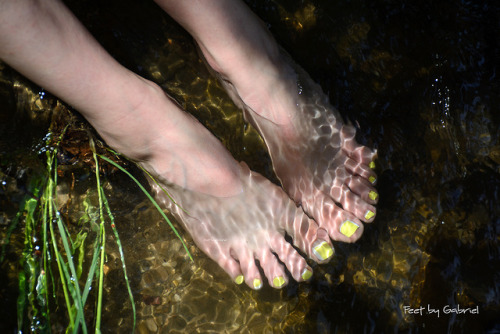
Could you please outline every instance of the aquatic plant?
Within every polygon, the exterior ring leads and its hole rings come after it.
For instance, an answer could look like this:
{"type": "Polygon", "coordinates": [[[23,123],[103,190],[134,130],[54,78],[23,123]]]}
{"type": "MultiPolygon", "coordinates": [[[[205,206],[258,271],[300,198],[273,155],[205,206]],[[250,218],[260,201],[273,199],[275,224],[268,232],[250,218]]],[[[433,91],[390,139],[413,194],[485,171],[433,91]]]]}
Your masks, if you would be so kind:
{"type": "Polygon", "coordinates": [[[180,235],[155,200],[133,175],[113,160],[96,152],[94,141],[90,138],[90,146],[95,167],[96,188],[88,190],[82,204],[85,209],[78,220],[78,228],[68,225],[60,211],[57,198],[58,172],[58,154],[61,142],[68,127],[67,125],[55,141],[52,134],[46,137],[45,147],[41,150],[45,163],[44,171],[35,171],[30,179],[28,193],[21,202],[19,211],[9,227],[6,239],[3,244],[0,262],[3,258],[11,233],[24,221],[24,241],[18,278],[17,325],[19,333],[29,328],[30,332],[41,333],[51,332],[53,325],[50,319],[60,319],[60,310],[63,309],[68,322],[66,329],[67,333],[87,332],[93,328],[97,334],[101,332],[106,254],[106,232],[110,227],[119,252],[123,275],[133,314],[133,329],[136,325],[136,314],[135,305],[125,262],[125,256],[113,214],[105,193],[100,173],[100,161],[105,161],[124,173],[135,182],[157,209],[181,241],[191,260],[193,259],[180,235]],[[97,192],[98,203],[94,205],[91,194],[97,192]],[[90,247],[91,257],[85,255],[90,247]],[[91,318],[93,323],[89,324],[91,318]]]}

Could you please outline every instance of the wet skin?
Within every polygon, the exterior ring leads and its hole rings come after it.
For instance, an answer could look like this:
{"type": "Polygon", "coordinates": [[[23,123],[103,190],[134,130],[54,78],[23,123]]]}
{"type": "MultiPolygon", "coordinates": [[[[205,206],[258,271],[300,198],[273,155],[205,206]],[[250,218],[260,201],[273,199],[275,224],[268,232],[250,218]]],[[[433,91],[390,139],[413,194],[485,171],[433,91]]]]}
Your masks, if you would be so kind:
{"type": "Polygon", "coordinates": [[[27,0],[12,1],[0,0],[0,58],[24,75],[75,107],[92,125],[110,146],[137,162],[157,178],[166,188],[176,203],[187,211],[180,210],[153,186],[164,206],[172,210],[202,250],[213,259],[238,283],[246,282],[251,288],[259,289],[263,282],[256,264],[257,259],[270,285],[279,289],[287,284],[284,265],[297,281],[310,279],[312,271],[305,260],[285,239],[285,234],[289,235],[298,249],[317,262],[326,262],[335,254],[330,239],[351,242],[359,239],[363,230],[362,221],[370,222],[374,220],[377,197],[373,184],[376,176],[369,167],[374,155],[372,151],[355,143],[353,129],[342,124],[340,116],[329,106],[319,88],[283,54],[265,28],[244,4],[235,0],[201,1],[194,6],[188,1],[156,1],[191,32],[212,69],[218,73],[234,99],[244,109],[247,119],[256,126],[268,146],[275,170],[288,194],[279,187],[235,161],[219,141],[194,118],[183,111],[155,84],[138,76],[117,63],[93,38],[60,1],[53,0],[42,2],[27,0]]]}

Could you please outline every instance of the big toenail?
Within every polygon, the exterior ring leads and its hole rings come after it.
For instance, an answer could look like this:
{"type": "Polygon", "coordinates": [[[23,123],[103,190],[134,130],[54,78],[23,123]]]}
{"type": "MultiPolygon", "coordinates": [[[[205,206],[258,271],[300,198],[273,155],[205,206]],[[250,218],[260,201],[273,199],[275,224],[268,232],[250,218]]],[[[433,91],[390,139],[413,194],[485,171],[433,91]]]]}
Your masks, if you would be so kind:
{"type": "Polygon", "coordinates": [[[333,255],[334,251],[330,245],[326,242],[324,241],[317,245],[318,246],[313,247],[313,252],[317,258],[321,260],[325,260],[329,258],[333,255]]]}
{"type": "Polygon", "coordinates": [[[278,288],[282,287],[285,283],[285,279],[283,277],[279,276],[278,276],[273,279],[273,283],[274,287],[278,288]]]}
{"type": "Polygon", "coordinates": [[[372,160],[369,164],[369,168],[374,169],[376,168],[375,162],[373,161],[372,160]]]}
{"type": "Polygon", "coordinates": [[[359,227],[358,225],[351,221],[347,220],[341,225],[340,230],[340,232],[347,237],[351,237],[356,231],[359,227]]]}
{"type": "Polygon", "coordinates": [[[378,194],[376,192],[372,191],[370,191],[369,196],[370,199],[372,200],[376,200],[378,196],[378,194]]]}
{"type": "Polygon", "coordinates": [[[365,220],[369,220],[370,219],[374,216],[375,216],[375,213],[370,210],[368,210],[365,215],[365,220]]]}
{"type": "Polygon", "coordinates": [[[305,268],[301,276],[304,281],[305,281],[309,280],[312,276],[312,272],[306,268],[305,268]]]}
{"type": "Polygon", "coordinates": [[[255,290],[259,290],[262,286],[262,284],[261,280],[256,278],[257,279],[254,279],[253,283],[253,287],[255,290]]]}
{"type": "Polygon", "coordinates": [[[235,279],[235,283],[239,285],[243,283],[244,281],[244,276],[242,275],[238,275],[235,279]]]}
{"type": "Polygon", "coordinates": [[[369,183],[370,181],[373,185],[376,181],[376,178],[374,176],[370,176],[369,179],[369,183]]]}

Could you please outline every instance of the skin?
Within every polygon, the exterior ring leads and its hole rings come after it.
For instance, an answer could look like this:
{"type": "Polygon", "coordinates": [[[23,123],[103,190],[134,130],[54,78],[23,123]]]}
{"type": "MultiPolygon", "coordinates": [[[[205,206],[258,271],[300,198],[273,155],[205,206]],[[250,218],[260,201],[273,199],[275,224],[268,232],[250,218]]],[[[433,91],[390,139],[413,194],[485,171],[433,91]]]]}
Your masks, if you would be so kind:
{"type": "Polygon", "coordinates": [[[0,0],[0,58],[22,74],[75,107],[90,123],[110,146],[136,161],[156,177],[178,204],[174,205],[158,186],[152,185],[158,199],[176,215],[201,249],[216,262],[238,283],[246,282],[251,288],[258,289],[264,280],[255,264],[257,259],[270,285],[277,288],[285,286],[289,279],[285,273],[285,266],[296,281],[308,280],[313,272],[306,261],[284,238],[285,233],[292,237],[294,245],[309,257],[320,263],[328,261],[334,253],[330,238],[351,243],[361,236],[363,229],[362,221],[371,222],[375,216],[373,178],[377,178],[369,166],[375,153],[354,142],[354,130],[342,124],[340,116],[331,108],[318,87],[283,54],[262,24],[243,3],[233,0],[205,1],[157,0],[158,4],[189,31],[199,45],[209,65],[216,71],[234,99],[245,111],[246,116],[260,132],[269,148],[275,170],[288,194],[243,164],[236,162],[218,140],[195,119],[180,109],[156,84],[142,78],[118,64],[95,40],[61,2],[54,0],[0,0]],[[305,90],[299,94],[298,80],[305,90]]]}
{"type": "Polygon", "coordinates": [[[362,234],[364,222],[371,222],[375,219],[378,196],[375,189],[376,175],[370,166],[376,153],[355,142],[355,128],[343,124],[341,116],[329,103],[327,98],[307,74],[282,52],[262,23],[242,2],[228,0],[206,1],[182,1],[158,0],[157,3],[190,32],[200,47],[210,67],[215,70],[237,104],[244,110],[246,119],[258,129],[269,150],[275,171],[288,194],[323,228],[328,231],[332,239],[347,242],[357,240],[362,234]],[[340,232],[345,221],[357,228],[354,234],[347,236],[340,232]]]}

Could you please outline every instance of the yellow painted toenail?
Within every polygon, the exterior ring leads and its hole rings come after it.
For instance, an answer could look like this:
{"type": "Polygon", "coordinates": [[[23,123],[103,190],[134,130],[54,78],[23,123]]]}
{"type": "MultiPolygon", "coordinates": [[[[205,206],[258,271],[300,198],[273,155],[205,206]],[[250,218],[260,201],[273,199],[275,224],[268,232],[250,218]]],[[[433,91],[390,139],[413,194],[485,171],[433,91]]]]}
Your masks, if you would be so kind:
{"type": "Polygon", "coordinates": [[[372,200],[376,200],[378,196],[378,194],[376,192],[372,191],[370,191],[369,196],[370,199],[372,200]]]}
{"type": "Polygon", "coordinates": [[[340,232],[344,235],[348,237],[351,237],[356,231],[359,227],[358,225],[351,221],[347,220],[341,225],[340,230],[340,232]]]}
{"type": "Polygon", "coordinates": [[[370,176],[369,179],[369,180],[373,185],[376,181],[376,178],[374,176],[370,176]]]}
{"type": "Polygon", "coordinates": [[[370,210],[369,209],[365,215],[365,220],[368,220],[372,218],[375,214],[375,213],[370,210]]]}
{"type": "Polygon", "coordinates": [[[321,260],[325,260],[329,258],[333,255],[334,252],[331,246],[327,243],[323,241],[318,245],[313,248],[313,253],[315,254],[317,258],[321,260]]]}
{"type": "Polygon", "coordinates": [[[302,275],[301,274],[303,280],[305,281],[309,280],[312,276],[312,272],[306,268],[303,272],[302,275]]]}
{"type": "Polygon", "coordinates": [[[375,162],[373,161],[369,163],[369,167],[372,169],[375,169],[376,167],[375,162]]]}
{"type": "Polygon", "coordinates": [[[239,285],[243,283],[244,281],[244,276],[242,275],[238,275],[235,279],[235,283],[239,285]]]}
{"type": "Polygon", "coordinates": [[[259,289],[262,287],[262,283],[261,280],[256,278],[255,280],[254,278],[253,285],[254,289],[258,290],[259,289]]]}
{"type": "Polygon", "coordinates": [[[283,277],[279,276],[278,276],[273,279],[273,283],[274,287],[278,287],[276,288],[282,287],[285,283],[285,279],[283,277]]]}

